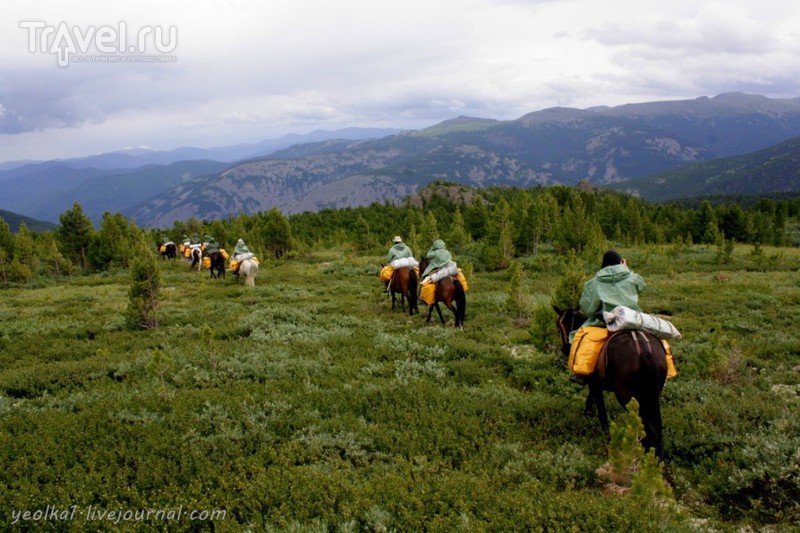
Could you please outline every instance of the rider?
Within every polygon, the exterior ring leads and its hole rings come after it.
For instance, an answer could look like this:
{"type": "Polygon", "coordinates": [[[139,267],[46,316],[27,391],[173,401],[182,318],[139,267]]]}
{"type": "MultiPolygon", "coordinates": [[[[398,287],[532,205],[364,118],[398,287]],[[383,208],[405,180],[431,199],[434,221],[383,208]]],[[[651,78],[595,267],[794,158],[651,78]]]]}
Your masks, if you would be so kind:
{"type": "MultiPolygon", "coordinates": [[[[609,312],[618,306],[624,306],[637,311],[641,311],[638,302],[638,297],[646,288],[646,284],[640,275],[630,270],[625,259],[617,252],[610,249],[603,257],[601,269],[584,286],[580,301],[581,312],[588,317],[581,327],[607,327],[603,319],[597,316],[599,312],[609,312]]],[[[570,380],[581,385],[585,384],[585,376],[578,374],[572,374],[570,380]]],[[[575,335],[574,330],[570,335],[570,343],[575,335]]]]}
{"type": "Polygon", "coordinates": [[[402,240],[401,236],[395,236],[393,240],[393,246],[389,250],[386,257],[386,263],[388,264],[397,259],[413,257],[413,252],[402,240]]]}
{"type": "MultiPolygon", "coordinates": [[[[395,236],[393,239],[393,245],[389,250],[386,256],[386,264],[389,265],[396,259],[413,258],[413,252],[402,240],[401,236],[395,236]]],[[[389,275],[389,279],[386,281],[384,292],[389,292],[389,286],[391,282],[391,278],[389,275]]],[[[389,269],[387,271],[391,272],[393,270],[389,269]]]]}
{"type": "Polygon", "coordinates": [[[452,261],[452,255],[446,250],[444,241],[440,239],[436,239],[433,243],[426,256],[429,261],[429,263],[425,270],[420,276],[422,280],[429,274],[445,266],[452,261]]]}
{"type": "Polygon", "coordinates": [[[204,235],[204,246],[205,244],[204,256],[209,256],[214,253],[220,251],[220,247],[216,239],[208,235],[204,235]]]}

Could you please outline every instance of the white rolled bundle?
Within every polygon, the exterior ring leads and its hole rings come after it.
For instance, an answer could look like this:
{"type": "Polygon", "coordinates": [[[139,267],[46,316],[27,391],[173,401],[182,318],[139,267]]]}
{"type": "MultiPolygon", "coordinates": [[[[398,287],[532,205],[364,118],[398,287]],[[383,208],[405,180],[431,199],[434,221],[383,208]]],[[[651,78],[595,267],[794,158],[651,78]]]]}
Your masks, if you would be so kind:
{"type": "Polygon", "coordinates": [[[609,331],[626,330],[640,330],[645,331],[654,335],[660,339],[676,339],[681,337],[681,334],[674,325],[670,322],[657,316],[640,312],[623,306],[617,306],[610,312],[604,312],[603,317],[609,331]]]}
{"type": "Polygon", "coordinates": [[[437,282],[442,279],[449,276],[455,276],[458,272],[457,264],[452,261],[440,269],[430,275],[429,277],[433,282],[437,282]]]}
{"type": "Polygon", "coordinates": [[[391,261],[390,265],[394,268],[399,268],[406,267],[417,268],[419,265],[418,261],[412,257],[408,257],[406,258],[401,258],[391,261]]]}

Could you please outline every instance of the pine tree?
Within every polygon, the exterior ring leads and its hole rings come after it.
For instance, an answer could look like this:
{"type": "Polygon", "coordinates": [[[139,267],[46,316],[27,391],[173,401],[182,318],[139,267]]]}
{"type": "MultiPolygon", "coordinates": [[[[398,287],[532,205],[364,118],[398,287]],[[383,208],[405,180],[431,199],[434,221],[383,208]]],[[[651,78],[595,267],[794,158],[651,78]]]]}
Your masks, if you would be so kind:
{"type": "Polygon", "coordinates": [[[102,270],[118,267],[127,267],[130,259],[130,228],[127,220],[120,213],[112,214],[106,211],[103,215],[100,229],[93,237],[89,252],[89,261],[93,267],[102,270]]]}
{"type": "Polygon", "coordinates": [[[506,308],[512,318],[519,319],[524,317],[528,314],[526,309],[527,305],[525,295],[523,290],[524,272],[522,266],[518,261],[513,261],[510,266],[510,281],[508,287],[508,297],[506,303],[506,308]]]}
{"type": "Polygon", "coordinates": [[[266,213],[261,233],[266,247],[276,259],[282,258],[292,247],[292,235],[290,223],[280,210],[274,207],[266,213]]]}
{"type": "Polygon", "coordinates": [[[48,232],[44,237],[43,247],[44,251],[43,261],[45,270],[50,274],[58,276],[71,274],[73,266],[61,253],[54,235],[48,232]]]}
{"type": "Polygon", "coordinates": [[[15,244],[14,259],[31,272],[32,276],[38,271],[38,258],[36,257],[34,241],[31,233],[25,224],[21,223],[15,239],[15,244]]]}
{"type": "Polygon", "coordinates": [[[10,230],[10,228],[6,221],[0,216],[0,248],[5,251],[8,261],[10,261],[13,256],[14,250],[14,237],[10,230]]]}
{"type": "Polygon", "coordinates": [[[551,296],[551,305],[564,309],[578,309],[580,300],[583,288],[585,276],[581,268],[577,255],[573,249],[568,254],[566,269],[564,274],[557,283],[551,296]]]}
{"type": "Polygon", "coordinates": [[[456,253],[461,253],[466,245],[470,242],[470,238],[467,232],[464,224],[464,220],[459,207],[456,206],[450,231],[447,238],[447,242],[449,249],[456,253]]]}
{"type": "Polygon", "coordinates": [[[72,209],[68,210],[61,214],[59,218],[60,224],[57,230],[58,239],[60,243],[61,249],[65,257],[82,268],[88,268],[88,252],[94,232],[94,228],[90,219],[84,212],[79,203],[75,202],[72,209]]]}
{"type": "Polygon", "coordinates": [[[420,237],[423,247],[430,247],[435,240],[442,238],[438,229],[438,223],[436,217],[432,211],[428,211],[425,215],[424,224],[420,229],[420,237]]]}
{"type": "Polygon", "coordinates": [[[134,254],[130,267],[131,283],[129,291],[129,300],[126,315],[127,326],[131,329],[156,329],[158,325],[157,309],[159,305],[160,274],[157,260],[154,252],[142,232],[134,230],[132,250],[134,254]]]}

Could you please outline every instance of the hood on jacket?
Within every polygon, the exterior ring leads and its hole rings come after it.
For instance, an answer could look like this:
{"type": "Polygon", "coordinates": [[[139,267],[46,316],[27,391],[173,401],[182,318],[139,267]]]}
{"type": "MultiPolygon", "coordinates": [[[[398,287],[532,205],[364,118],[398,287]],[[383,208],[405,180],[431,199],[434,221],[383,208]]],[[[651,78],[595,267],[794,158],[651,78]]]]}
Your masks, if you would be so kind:
{"type": "Polygon", "coordinates": [[[605,267],[598,271],[595,277],[602,283],[614,283],[626,278],[632,274],[630,270],[625,264],[616,264],[605,267]]]}
{"type": "Polygon", "coordinates": [[[438,239],[433,242],[431,249],[434,250],[438,250],[443,249],[445,248],[445,244],[443,240],[439,239],[438,239]]]}

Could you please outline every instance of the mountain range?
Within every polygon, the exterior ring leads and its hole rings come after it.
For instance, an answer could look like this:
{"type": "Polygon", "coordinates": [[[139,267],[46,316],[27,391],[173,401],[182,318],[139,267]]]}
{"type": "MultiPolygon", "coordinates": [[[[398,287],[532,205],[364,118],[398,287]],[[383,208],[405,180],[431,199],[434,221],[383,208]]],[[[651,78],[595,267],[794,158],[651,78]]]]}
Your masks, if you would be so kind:
{"type": "MultiPolygon", "coordinates": [[[[275,206],[288,214],[331,207],[346,207],[385,201],[400,201],[434,179],[476,186],[518,186],[574,185],[583,179],[597,185],[629,190],[653,201],[730,190],[727,180],[736,180],[736,192],[800,191],[800,178],[787,170],[797,166],[800,130],[800,98],[780,99],[730,92],[715,97],[584,109],[552,108],[530,113],[514,120],[458,117],[418,131],[333,134],[315,142],[304,139],[234,163],[212,158],[147,165],[125,170],[101,168],[96,160],[80,163],[51,162],[0,171],[0,186],[9,193],[15,210],[50,221],[77,199],[95,221],[106,210],[118,210],[145,225],[162,228],[192,216],[211,219],[265,210],[275,206]]],[[[4,195],[0,208],[9,207],[4,195]]]]}

